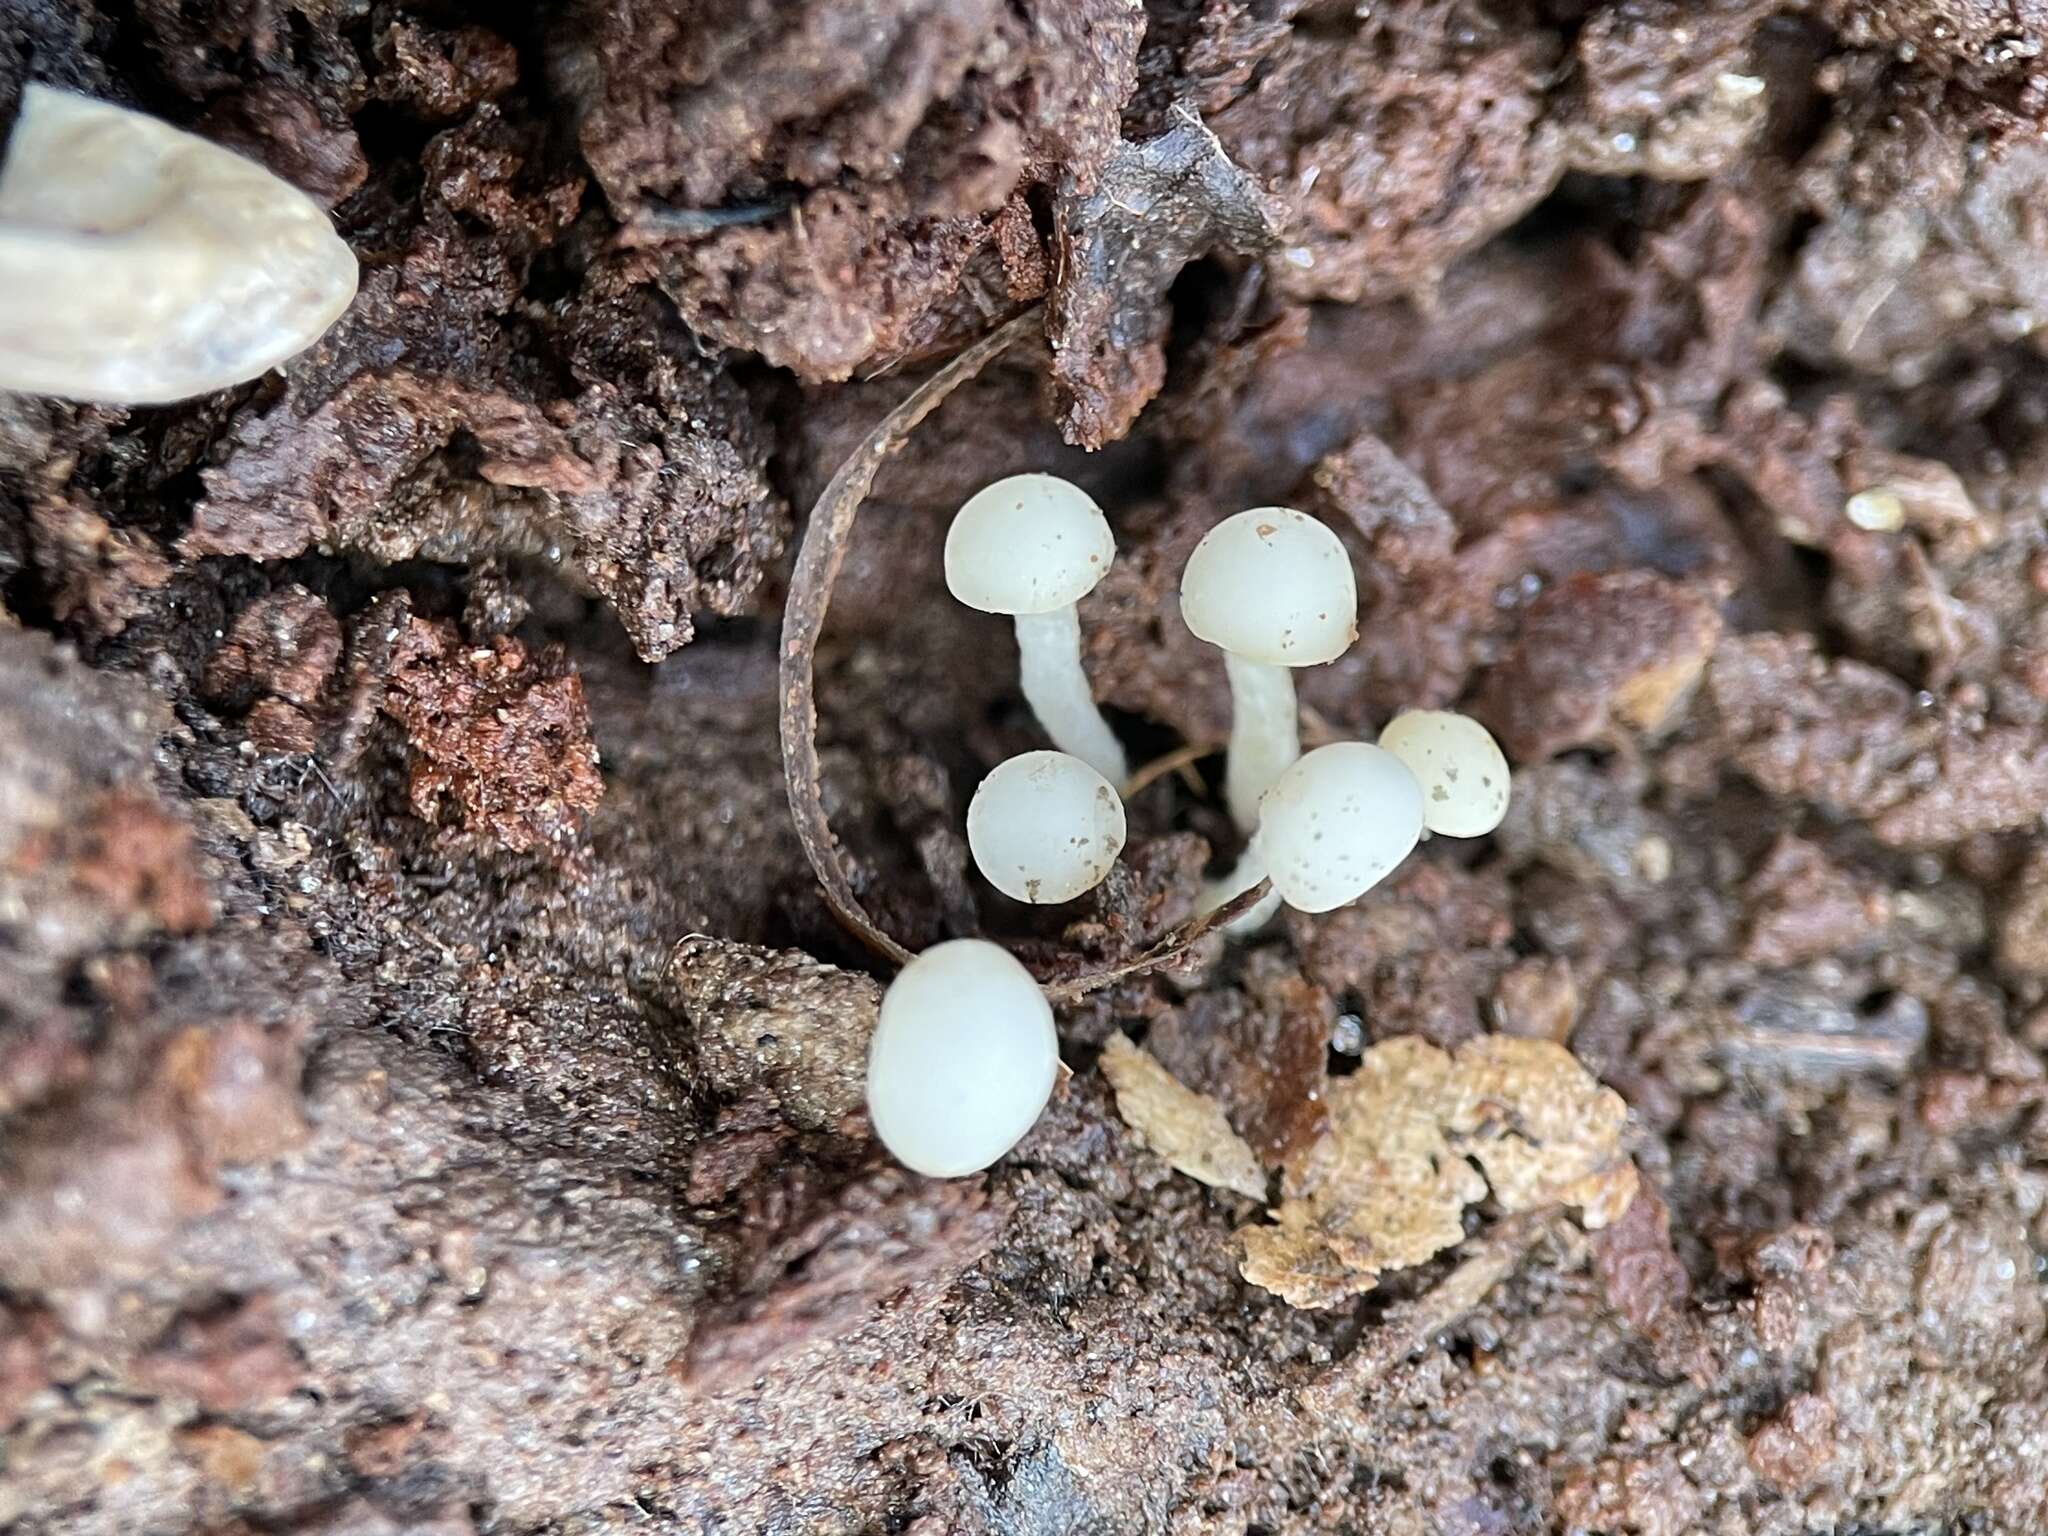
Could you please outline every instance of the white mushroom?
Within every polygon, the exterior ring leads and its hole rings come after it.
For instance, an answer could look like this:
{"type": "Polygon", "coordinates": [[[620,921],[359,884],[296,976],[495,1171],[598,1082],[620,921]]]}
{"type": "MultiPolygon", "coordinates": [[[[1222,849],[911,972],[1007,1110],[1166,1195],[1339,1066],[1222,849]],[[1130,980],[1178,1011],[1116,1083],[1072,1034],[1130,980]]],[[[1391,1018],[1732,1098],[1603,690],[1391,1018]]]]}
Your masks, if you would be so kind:
{"type": "Polygon", "coordinates": [[[1414,848],[1423,830],[1423,791],[1413,775],[1397,757],[1377,746],[1347,741],[1311,750],[1281,774],[1262,799],[1259,829],[1235,878],[1243,879],[1249,867],[1272,878],[1276,892],[1289,906],[1310,913],[1327,911],[1356,900],[1384,879],[1414,848]]]}
{"type": "Polygon", "coordinates": [[[147,115],[49,87],[29,85],[0,172],[0,388],[117,404],[165,403],[246,381],[311,345],[345,309],[356,291],[357,261],[317,204],[254,162],[147,115]]]}
{"type": "Polygon", "coordinates": [[[1059,1061],[1051,1006],[1033,978],[1015,958],[996,944],[970,939],[940,943],[911,960],[885,992],[869,1056],[867,1102],[875,1132],[891,1153],[912,1170],[936,1177],[956,1177],[984,1169],[1016,1144],[1038,1119],[1050,1097],[1059,1061]]]}
{"type": "Polygon", "coordinates": [[[1015,756],[998,765],[979,785],[967,811],[967,838],[978,870],[1000,891],[1016,900],[1039,905],[1071,901],[1100,883],[1115,863],[1127,837],[1125,810],[1116,790],[1100,773],[1076,757],[1057,751],[1036,751],[1015,756]]]}
{"type": "Polygon", "coordinates": [[[969,498],[952,520],[943,553],[947,583],[956,600],[981,611],[1014,616],[1023,694],[1056,747],[1081,759],[1112,782],[1121,782],[1128,772],[1124,752],[1097,707],[1081,662],[1077,602],[1106,574],[1115,555],[1114,538],[1098,505],[1077,486],[1049,474],[1022,474],[997,481],[969,498]]]}
{"type": "Polygon", "coordinates": [[[1471,717],[1449,711],[1417,710],[1400,713],[1381,733],[1378,745],[1402,760],[1423,787],[1425,825],[1431,833],[1460,837],[1477,837],[1493,831],[1503,820],[1509,803],[1510,770],[1502,750],[1487,729],[1471,717]]]}
{"type": "Polygon", "coordinates": [[[1198,543],[1183,573],[1180,610],[1191,632],[1225,651],[1234,712],[1226,773],[1227,802],[1240,829],[1249,832],[1258,825],[1260,796],[1300,754],[1298,717],[1291,668],[1326,663],[1341,655],[1356,637],[1357,590],[1348,557],[1333,531],[1314,519],[1288,508],[1263,507],[1236,514],[1216,526],[1198,543]]]}

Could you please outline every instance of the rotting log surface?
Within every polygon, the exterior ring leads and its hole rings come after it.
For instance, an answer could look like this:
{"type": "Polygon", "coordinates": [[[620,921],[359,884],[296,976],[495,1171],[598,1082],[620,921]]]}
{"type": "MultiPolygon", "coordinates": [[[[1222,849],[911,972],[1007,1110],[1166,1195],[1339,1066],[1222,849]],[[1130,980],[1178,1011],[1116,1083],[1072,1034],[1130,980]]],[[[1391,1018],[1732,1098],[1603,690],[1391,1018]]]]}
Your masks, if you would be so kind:
{"type": "Polygon", "coordinates": [[[365,261],[363,299],[320,349],[249,389],[137,413],[0,397],[0,1530],[54,1533],[1030,1532],[1695,1533],[2047,1528],[2048,866],[2048,561],[2039,536],[2048,399],[2038,355],[2043,25],[2032,9],[1946,0],[1240,7],[1215,0],[283,4],[14,0],[0,9],[0,122],[32,76],[136,102],[260,157],[325,201],[365,261]],[[923,421],[863,506],[817,650],[821,800],[858,902],[908,950],[979,928],[1055,979],[1116,970],[1186,923],[1228,820],[1196,762],[1133,795],[1129,852],[1096,899],[1048,914],[997,901],[971,877],[960,814],[981,772],[1039,740],[1015,693],[1005,627],[944,597],[943,520],[979,484],[1027,468],[1073,475],[1113,513],[1120,558],[1083,610],[1090,673],[1146,758],[1227,732],[1222,670],[1173,613],[1180,562],[1221,515],[1285,501],[1337,527],[1360,577],[1360,645],[1300,682],[1310,736],[1370,735],[1399,706],[1469,703],[1523,752],[1511,820],[1482,850],[1435,841],[1363,905],[1120,978],[1061,1009],[1069,1082],[1025,1144],[984,1179],[933,1186],[878,1156],[858,1105],[872,960],[831,918],[791,821],[778,743],[778,631],[800,510],[933,368],[1042,298],[1063,356],[1020,345],[923,421]],[[1299,1312],[1242,1281],[1235,1237],[1255,1207],[1171,1173],[1118,1119],[1094,1056],[1127,1033],[1275,1162],[1318,1129],[1323,1085],[1371,1041],[1417,1033],[1448,1049],[1486,1029],[1558,1039],[1629,1100],[1648,1197],[1593,1239],[1540,1213],[1500,1222],[1352,1308],[1299,1312]],[[1899,529],[1859,529],[1842,508],[1870,488],[1897,500],[1899,529]]]}

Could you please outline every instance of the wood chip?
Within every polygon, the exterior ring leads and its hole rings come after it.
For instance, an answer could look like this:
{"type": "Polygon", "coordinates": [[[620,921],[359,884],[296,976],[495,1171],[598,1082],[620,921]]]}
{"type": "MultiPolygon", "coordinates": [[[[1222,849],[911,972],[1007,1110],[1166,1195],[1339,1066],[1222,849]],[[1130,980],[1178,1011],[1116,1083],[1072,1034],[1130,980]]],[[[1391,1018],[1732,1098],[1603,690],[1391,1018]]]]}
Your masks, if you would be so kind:
{"type": "Polygon", "coordinates": [[[1391,1039],[1366,1052],[1357,1073],[1330,1084],[1328,1123],[1322,1136],[1286,1163],[1281,1203],[1270,1222],[1244,1228],[1245,1278],[1301,1307],[1327,1307],[1375,1288],[1382,1273],[1420,1263],[1464,1240],[1464,1209],[1489,1194],[1510,1215],[1556,1204],[1578,1205],[1589,1229],[1617,1220],[1634,1197],[1638,1175],[1619,1148],[1627,1108],[1619,1096],[1595,1082],[1566,1050],[1548,1041],[1485,1035],[1462,1046],[1455,1058],[1416,1036],[1391,1039]]]}
{"type": "Polygon", "coordinates": [[[1115,1090],[1118,1112],[1171,1167],[1211,1187],[1227,1189],[1262,1202],[1266,1196],[1266,1176],[1250,1146],[1233,1130],[1217,1102],[1182,1085],[1148,1053],[1119,1033],[1106,1042],[1099,1064],[1115,1090]]]}

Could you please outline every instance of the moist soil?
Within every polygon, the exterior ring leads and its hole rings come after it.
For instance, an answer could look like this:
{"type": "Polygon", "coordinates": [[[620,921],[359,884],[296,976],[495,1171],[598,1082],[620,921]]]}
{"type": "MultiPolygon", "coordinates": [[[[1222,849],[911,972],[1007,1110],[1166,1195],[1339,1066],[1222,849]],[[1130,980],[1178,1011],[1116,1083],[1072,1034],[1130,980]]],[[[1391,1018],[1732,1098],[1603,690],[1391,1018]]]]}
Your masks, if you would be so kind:
{"type": "Polygon", "coordinates": [[[326,204],[364,264],[358,303],[313,351],[242,389],[133,411],[0,396],[0,1530],[12,1533],[1450,1533],[2040,1532],[2048,1529],[2048,533],[2047,11],[2033,1],[1247,0],[0,0],[0,123],[36,78],[135,105],[255,156],[326,204]],[[1516,762],[1515,806],[1492,838],[1433,841],[1358,906],[1192,952],[1061,1010],[1067,1079],[1037,1129],[985,1176],[918,1180],[873,1146],[860,1081],[883,966],[833,921],[793,828],[777,736],[779,633],[796,543],[831,473],[933,367],[1033,304],[1040,323],[912,433],[862,511],[816,657],[823,795],[849,888],[904,946],[982,933],[1052,976],[1129,959],[1191,914],[1204,872],[1237,852],[1218,794],[1229,703],[1219,659],[1178,624],[1175,579],[1202,531],[1248,505],[1302,506],[1339,531],[1358,572],[1360,643],[1299,680],[1310,741],[1369,736],[1402,706],[1463,707],[1490,723],[1516,762]],[[1377,1041],[1416,1033],[1447,1049],[1489,1030],[1557,1040],[1624,1098],[1644,1194],[1606,1231],[1474,1209],[1469,1243],[1336,1308],[1298,1310],[1240,1277],[1251,1199],[1176,1174],[1119,1118],[1096,1057],[1120,1031],[1217,1104],[1269,1167],[1319,1132],[1323,1091],[1377,1041]],[[1110,511],[1119,560],[1082,609],[1088,668],[1136,762],[1192,750],[1130,798],[1130,849],[1106,886],[1067,908],[1018,907],[973,875],[961,817],[978,777],[1037,737],[1003,622],[951,602],[938,560],[946,518],[980,484],[1025,469],[1072,476],[1110,511]]]}

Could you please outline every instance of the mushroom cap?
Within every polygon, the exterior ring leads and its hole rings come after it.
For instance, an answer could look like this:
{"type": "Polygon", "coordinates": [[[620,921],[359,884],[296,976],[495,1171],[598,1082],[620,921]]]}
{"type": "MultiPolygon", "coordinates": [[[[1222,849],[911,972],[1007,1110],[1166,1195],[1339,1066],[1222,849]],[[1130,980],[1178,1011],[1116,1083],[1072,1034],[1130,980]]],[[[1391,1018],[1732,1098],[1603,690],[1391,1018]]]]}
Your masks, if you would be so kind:
{"type": "Polygon", "coordinates": [[[1181,582],[1181,612],[1186,625],[1199,638],[1231,653],[1269,664],[1294,667],[1327,663],[1345,652],[1357,635],[1357,593],[1350,561],[1335,533],[1322,523],[1296,510],[1261,506],[1227,518],[1203,536],[1186,565],[1181,582]]]}
{"type": "Polygon", "coordinates": [[[0,387],[76,399],[128,404],[170,402],[249,380],[316,342],[357,292],[357,260],[318,204],[254,161],[138,111],[31,83],[0,169],[0,387]]]}
{"type": "Polygon", "coordinates": [[[1031,473],[1007,477],[980,490],[962,505],[949,527],[943,554],[947,586],[958,601],[984,612],[1014,615],[1048,612],[1077,602],[1106,574],[1115,555],[1115,541],[1101,509],[1082,489],[1054,475],[1031,473]]]}
{"type": "Polygon", "coordinates": [[[866,1100],[876,1133],[891,1153],[912,1170],[935,1177],[957,1177],[985,1168],[1010,1149],[1034,1125],[1051,1095],[1059,1060],[1051,1006],[1027,970],[1002,947],[979,939],[941,942],[914,958],[885,990],[869,1054],[866,1100]]]}
{"type": "Polygon", "coordinates": [[[1397,715],[1381,733],[1378,745],[1402,760],[1423,787],[1425,824],[1432,833],[1461,837],[1483,836],[1499,826],[1508,809],[1511,775],[1506,758],[1493,736],[1475,719],[1452,711],[1414,710],[1397,715]]]}
{"type": "Polygon", "coordinates": [[[976,865],[989,882],[1012,899],[1035,904],[1053,904],[1071,900],[1098,885],[1111,869],[1126,840],[1126,817],[1122,801],[1110,782],[1081,759],[1059,751],[1039,750],[1012,757],[994,768],[978,786],[967,812],[967,837],[976,865]]]}
{"type": "Polygon", "coordinates": [[[1367,743],[1345,742],[1316,748],[1293,763],[1263,796],[1256,845],[1276,889],[1289,905],[1306,912],[1328,911],[1357,899],[1386,877],[1416,845],[1424,826],[1424,792],[1412,773],[1394,754],[1367,743]]]}

